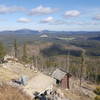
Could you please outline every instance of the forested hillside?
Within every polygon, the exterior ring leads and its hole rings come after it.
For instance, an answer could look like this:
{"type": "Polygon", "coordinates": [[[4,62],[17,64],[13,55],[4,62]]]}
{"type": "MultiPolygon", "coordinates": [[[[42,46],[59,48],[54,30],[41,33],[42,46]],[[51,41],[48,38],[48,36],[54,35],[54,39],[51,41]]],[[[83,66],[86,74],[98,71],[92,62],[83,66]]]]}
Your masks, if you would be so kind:
{"type": "MultiPolygon", "coordinates": [[[[24,33],[20,35],[19,34],[15,34],[13,38],[12,36],[12,39],[9,39],[9,36],[6,34],[4,34],[4,38],[3,36],[4,41],[2,40],[0,41],[4,42],[6,48],[6,52],[9,54],[14,55],[14,44],[15,38],[16,40],[16,54],[19,59],[28,63],[32,63],[33,60],[35,66],[36,66],[41,70],[47,71],[46,73],[48,73],[48,72],[47,67],[52,73],[52,69],[54,69],[57,67],[61,67],[61,68],[66,70],[67,72],[67,62],[68,64],[67,58],[68,60],[67,56],[69,55],[69,64],[70,68],[69,69],[72,74],[77,77],[81,77],[80,76],[81,73],[85,74],[84,78],[87,80],[89,80],[92,82],[100,82],[100,69],[99,65],[100,55],[100,41],[91,39],[89,38],[92,38],[96,36],[99,36],[99,32],[95,33],[96,32],[87,33],[81,32],[69,34],[61,33],[58,34],[54,33],[49,33],[45,32],[47,33],[43,33],[48,35],[48,37],[41,37],[41,34],[29,34],[28,37],[26,33],[25,35],[24,33]],[[84,68],[83,72],[81,72],[82,60],[82,56],[81,56],[83,51],[85,51],[84,58],[84,68]]],[[[2,52],[4,56],[4,51],[2,51],[2,52]]]]}

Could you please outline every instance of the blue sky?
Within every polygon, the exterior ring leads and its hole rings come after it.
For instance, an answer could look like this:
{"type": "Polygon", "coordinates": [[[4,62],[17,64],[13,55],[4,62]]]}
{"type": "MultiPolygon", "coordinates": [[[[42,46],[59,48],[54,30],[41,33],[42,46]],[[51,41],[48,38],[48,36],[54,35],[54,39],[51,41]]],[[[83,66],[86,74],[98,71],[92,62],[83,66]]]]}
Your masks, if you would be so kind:
{"type": "Polygon", "coordinates": [[[56,30],[63,31],[61,30],[68,31],[100,31],[100,0],[0,0],[0,31],[3,30],[15,30],[24,28],[25,29],[44,30],[56,30]]]}

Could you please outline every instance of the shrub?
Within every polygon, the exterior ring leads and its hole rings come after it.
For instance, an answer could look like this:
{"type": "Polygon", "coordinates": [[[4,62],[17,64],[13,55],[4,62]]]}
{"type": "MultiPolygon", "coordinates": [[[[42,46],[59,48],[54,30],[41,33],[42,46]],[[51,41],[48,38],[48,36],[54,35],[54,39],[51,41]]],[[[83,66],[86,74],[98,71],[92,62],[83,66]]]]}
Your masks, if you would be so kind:
{"type": "Polygon", "coordinates": [[[100,95],[100,86],[98,86],[94,91],[95,94],[100,95]]]}
{"type": "Polygon", "coordinates": [[[96,96],[95,99],[96,100],[100,100],[100,96],[96,96]]]}

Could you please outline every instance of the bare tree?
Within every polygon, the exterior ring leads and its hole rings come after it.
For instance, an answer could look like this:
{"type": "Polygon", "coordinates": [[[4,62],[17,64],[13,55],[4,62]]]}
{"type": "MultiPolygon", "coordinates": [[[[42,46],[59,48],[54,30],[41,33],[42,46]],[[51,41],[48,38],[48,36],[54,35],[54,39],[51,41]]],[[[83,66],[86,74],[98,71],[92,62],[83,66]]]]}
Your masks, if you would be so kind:
{"type": "Polygon", "coordinates": [[[81,56],[81,61],[80,74],[80,87],[82,83],[82,79],[84,76],[84,70],[85,58],[85,51],[82,51],[81,56]]]}
{"type": "Polygon", "coordinates": [[[27,62],[27,50],[26,43],[24,43],[23,48],[23,56],[22,57],[23,61],[27,62]]]}
{"type": "Polygon", "coordinates": [[[14,43],[14,55],[16,59],[17,57],[17,42],[15,38],[14,43]]]}
{"type": "Polygon", "coordinates": [[[66,57],[67,62],[66,66],[67,68],[67,72],[71,71],[70,70],[70,51],[68,51],[67,58],[66,57]]]}

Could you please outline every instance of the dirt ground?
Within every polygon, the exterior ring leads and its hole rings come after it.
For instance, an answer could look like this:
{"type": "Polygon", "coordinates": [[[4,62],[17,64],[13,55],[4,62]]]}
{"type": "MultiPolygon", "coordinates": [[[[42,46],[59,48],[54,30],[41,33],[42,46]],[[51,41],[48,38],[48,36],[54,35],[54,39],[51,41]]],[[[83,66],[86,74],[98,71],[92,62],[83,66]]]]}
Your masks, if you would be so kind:
{"type": "Polygon", "coordinates": [[[45,75],[40,72],[35,71],[29,68],[24,68],[26,67],[22,64],[18,63],[6,63],[1,66],[3,67],[0,67],[0,81],[3,82],[1,81],[7,82],[11,81],[13,79],[18,79],[22,76],[24,75],[28,77],[28,82],[26,86],[21,86],[21,87],[25,93],[31,96],[33,96],[33,93],[38,92],[42,92],[46,89],[48,88],[52,88],[52,85],[54,80],[50,77],[46,75],[45,75]]]}
{"type": "Polygon", "coordinates": [[[54,80],[50,77],[39,72],[38,73],[38,74],[28,82],[28,84],[24,87],[24,91],[28,93],[29,95],[34,96],[32,95],[36,92],[40,92],[40,93],[45,91],[46,90],[51,88],[52,90],[52,87],[54,80]]]}
{"type": "MultiPolygon", "coordinates": [[[[1,66],[0,69],[0,82],[3,81],[8,82],[12,80],[10,79],[17,79],[24,75],[28,77],[29,78],[28,83],[26,86],[21,86],[21,90],[22,88],[24,92],[32,97],[34,96],[32,95],[36,92],[43,92],[48,89],[52,89],[53,87],[54,79],[53,79],[50,77],[40,72],[35,71],[29,68],[30,67],[24,68],[26,67],[22,64],[18,63],[6,63],[2,65],[0,65],[1,66]]],[[[88,84],[85,82],[81,83],[83,84],[81,88],[80,88],[78,83],[80,82],[77,79],[73,78],[69,81],[71,81],[71,90],[67,90],[63,89],[62,92],[63,94],[64,92],[65,97],[69,99],[70,100],[94,100],[92,99],[96,96],[93,94],[93,90],[94,90],[96,86],[92,84],[88,84]]]]}
{"type": "Polygon", "coordinates": [[[22,64],[18,63],[11,62],[13,63],[5,63],[1,65],[0,70],[0,81],[9,81],[13,79],[17,79],[24,75],[28,77],[30,79],[37,74],[33,71],[35,70],[31,70],[29,67],[25,68],[26,67],[22,64]]]}

